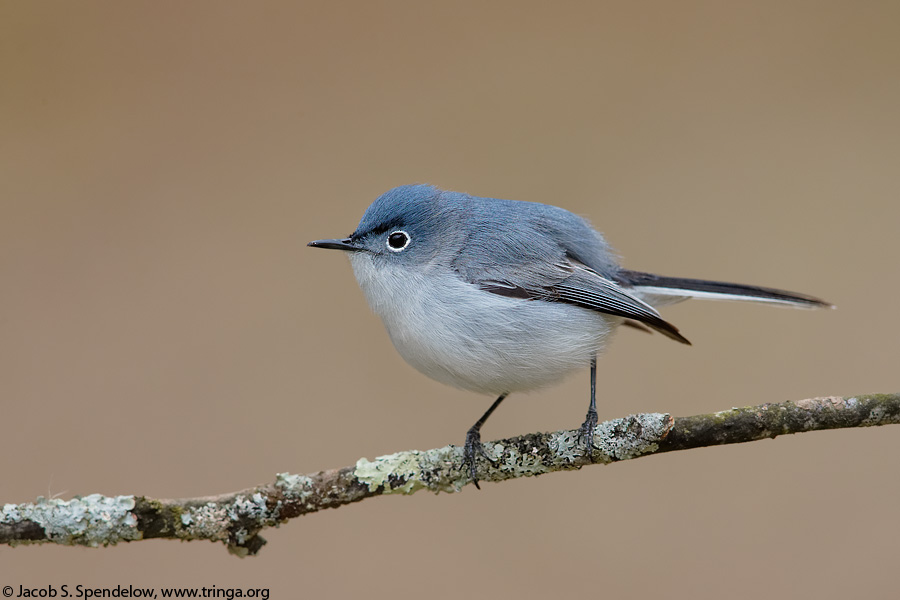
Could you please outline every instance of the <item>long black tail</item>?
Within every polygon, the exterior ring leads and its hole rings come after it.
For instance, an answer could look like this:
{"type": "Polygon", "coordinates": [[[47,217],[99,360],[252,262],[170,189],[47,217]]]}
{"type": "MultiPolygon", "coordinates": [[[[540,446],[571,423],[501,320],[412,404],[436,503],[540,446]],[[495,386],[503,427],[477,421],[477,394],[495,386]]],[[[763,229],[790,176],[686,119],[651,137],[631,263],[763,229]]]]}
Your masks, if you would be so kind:
{"type": "Polygon", "coordinates": [[[634,271],[621,270],[617,277],[621,283],[632,286],[643,295],[658,297],[668,297],[674,300],[691,298],[763,302],[799,308],[834,308],[830,303],[812,296],[778,289],[742,284],[685,278],[669,277],[634,271]]]}

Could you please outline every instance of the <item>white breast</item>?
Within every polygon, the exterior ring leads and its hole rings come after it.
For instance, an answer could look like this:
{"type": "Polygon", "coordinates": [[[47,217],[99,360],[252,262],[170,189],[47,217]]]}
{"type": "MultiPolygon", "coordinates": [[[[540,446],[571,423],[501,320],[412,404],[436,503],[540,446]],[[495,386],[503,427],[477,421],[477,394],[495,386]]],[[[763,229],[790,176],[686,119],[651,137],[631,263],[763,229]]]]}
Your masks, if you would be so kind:
{"type": "Polygon", "coordinates": [[[438,381],[468,390],[495,395],[537,388],[557,381],[573,370],[588,366],[593,355],[603,349],[612,331],[621,319],[567,304],[510,298],[483,291],[459,278],[453,271],[436,267],[426,271],[408,270],[387,262],[375,264],[371,255],[362,252],[350,254],[351,263],[356,277],[373,311],[381,317],[396,349],[407,362],[422,373],[438,381]]]}

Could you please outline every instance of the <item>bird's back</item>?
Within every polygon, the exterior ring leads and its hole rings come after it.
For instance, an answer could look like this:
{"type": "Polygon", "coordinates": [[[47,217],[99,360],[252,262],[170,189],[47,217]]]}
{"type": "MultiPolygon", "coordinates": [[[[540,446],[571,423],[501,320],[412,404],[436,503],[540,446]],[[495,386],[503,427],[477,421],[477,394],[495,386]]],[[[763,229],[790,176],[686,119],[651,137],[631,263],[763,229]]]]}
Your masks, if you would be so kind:
{"type": "Polygon", "coordinates": [[[583,218],[562,208],[539,203],[470,196],[454,192],[443,192],[441,201],[466,206],[465,225],[466,236],[458,251],[457,267],[465,278],[472,280],[489,279],[507,274],[509,269],[529,271],[544,271],[548,265],[559,264],[571,258],[606,277],[613,277],[619,269],[615,255],[602,236],[583,218]]]}

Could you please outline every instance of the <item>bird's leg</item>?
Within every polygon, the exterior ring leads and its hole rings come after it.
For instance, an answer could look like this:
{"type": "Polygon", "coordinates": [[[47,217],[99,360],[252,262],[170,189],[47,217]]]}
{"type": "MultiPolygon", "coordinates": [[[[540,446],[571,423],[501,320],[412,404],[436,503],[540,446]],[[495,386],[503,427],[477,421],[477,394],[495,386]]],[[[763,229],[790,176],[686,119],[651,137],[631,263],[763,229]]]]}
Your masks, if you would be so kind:
{"type": "Polygon", "coordinates": [[[598,422],[598,415],[596,409],[596,355],[593,355],[591,362],[590,385],[590,403],[585,422],[581,425],[581,436],[584,440],[586,449],[592,463],[593,461],[593,444],[594,430],[598,422]]]}
{"type": "Polygon", "coordinates": [[[505,393],[498,397],[494,402],[475,424],[468,430],[464,447],[464,457],[463,466],[468,466],[470,476],[477,489],[480,489],[476,473],[476,452],[496,466],[496,462],[490,457],[486,453],[481,442],[480,429],[492,413],[509,394],[505,393]]]}

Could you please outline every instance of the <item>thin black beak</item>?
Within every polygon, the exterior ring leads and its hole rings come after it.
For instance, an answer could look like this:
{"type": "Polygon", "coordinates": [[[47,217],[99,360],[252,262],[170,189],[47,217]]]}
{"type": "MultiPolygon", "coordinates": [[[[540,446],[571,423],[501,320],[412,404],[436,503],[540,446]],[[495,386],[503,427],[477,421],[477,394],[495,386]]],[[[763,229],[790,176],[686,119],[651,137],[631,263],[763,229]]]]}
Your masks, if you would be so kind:
{"type": "Polygon", "coordinates": [[[313,247],[329,249],[334,249],[346,251],[351,251],[355,252],[364,250],[365,249],[354,244],[350,237],[343,239],[329,239],[312,241],[307,244],[308,246],[313,247]]]}

